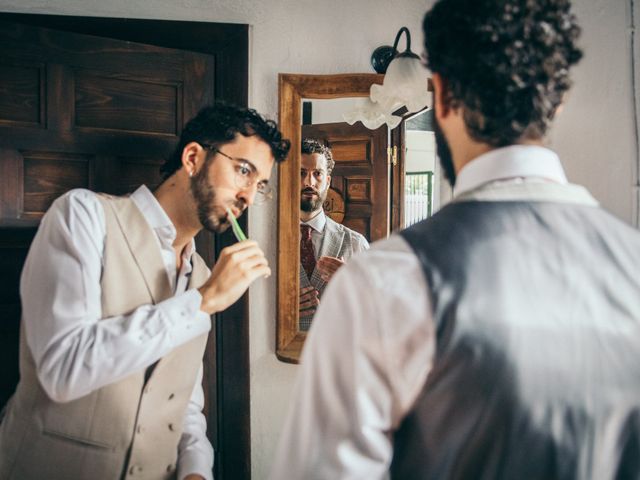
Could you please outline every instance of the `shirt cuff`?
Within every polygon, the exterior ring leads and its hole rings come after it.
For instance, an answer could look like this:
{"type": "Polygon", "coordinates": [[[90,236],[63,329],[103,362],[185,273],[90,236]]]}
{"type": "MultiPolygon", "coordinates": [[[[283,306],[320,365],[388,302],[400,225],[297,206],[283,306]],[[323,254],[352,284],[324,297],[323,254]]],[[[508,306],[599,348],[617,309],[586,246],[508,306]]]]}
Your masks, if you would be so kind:
{"type": "Polygon", "coordinates": [[[168,299],[158,304],[165,317],[172,327],[172,336],[175,345],[180,345],[200,335],[208,332],[211,327],[211,319],[208,314],[200,310],[202,298],[200,292],[196,289],[190,289],[183,293],[168,299]]]}
{"type": "Polygon", "coordinates": [[[198,452],[194,451],[189,451],[181,453],[177,469],[177,480],[183,480],[186,475],[193,474],[201,475],[206,480],[213,480],[212,465],[207,458],[198,452]]]}

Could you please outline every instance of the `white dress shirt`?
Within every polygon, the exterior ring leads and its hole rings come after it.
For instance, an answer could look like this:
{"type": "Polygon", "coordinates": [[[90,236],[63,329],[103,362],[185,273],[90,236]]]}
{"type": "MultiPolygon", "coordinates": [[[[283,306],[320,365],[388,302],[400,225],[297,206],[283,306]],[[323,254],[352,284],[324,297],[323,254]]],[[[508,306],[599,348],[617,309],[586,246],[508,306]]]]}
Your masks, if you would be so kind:
{"type": "MultiPolygon", "coordinates": [[[[304,347],[293,395],[271,474],[271,480],[326,479],[386,479],[393,454],[392,435],[411,408],[423,388],[434,359],[435,333],[427,286],[421,264],[411,248],[400,235],[394,234],[390,238],[374,243],[371,250],[358,256],[337,272],[327,288],[324,301],[319,306],[304,347]]],[[[455,196],[469,195],[487,185],[499,182],[515,185],[525,182],[553,182],[565,184],[566,178],[557,155],[548,149],[535,146],[512,146],[494,150],[476,158],[459,172],[455,196]]]]}
{"type": "MultiPolygon", "coordinates": [[[[155,305],[144,305],[126,315],[102,319],[100,283],[106,231],[104,210],[95,193],[81,189],[73,190],[56,200],[44,217],[32,244],[21,277],[22,316],[28,345],[34,358],[40,382],[53,401],[64,402],[76,399],[104,386],[118,381],[151,365],[180,345],[209,331],[211,327],[210,317],[199,309],[202,297],[197,289],[185,290],[191,270],[191,256],[195,248],[193,240],[182,252],[182,269],[177,274],[175,254],[172,245],[176,235],[175,227],[150,191],[143,185],[130,196],[155,233],[154,239],[160,247],[163,261],[175,296],[155,305]]],[[[206,421],[202,411],[204,403],[201,366],[183,422],[183,434],[179,444],[178,479],[189,473],[198,473],[208,480],[212,479],[213,450],[206,436],[206,421]]]]}

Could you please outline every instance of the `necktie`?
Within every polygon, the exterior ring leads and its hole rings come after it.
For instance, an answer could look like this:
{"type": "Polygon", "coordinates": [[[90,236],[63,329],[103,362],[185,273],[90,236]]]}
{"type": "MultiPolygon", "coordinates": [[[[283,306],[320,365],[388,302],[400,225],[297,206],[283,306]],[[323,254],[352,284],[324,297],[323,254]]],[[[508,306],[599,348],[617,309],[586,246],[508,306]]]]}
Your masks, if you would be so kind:
{"type": "Polygon", "coordinates": [[[315,268],[316,263],[311,236],[311,226],[303,224],[300,227],[301,236],[300,239],[300,251],[301,263],[309,279],[310,279],[315,268]]]}

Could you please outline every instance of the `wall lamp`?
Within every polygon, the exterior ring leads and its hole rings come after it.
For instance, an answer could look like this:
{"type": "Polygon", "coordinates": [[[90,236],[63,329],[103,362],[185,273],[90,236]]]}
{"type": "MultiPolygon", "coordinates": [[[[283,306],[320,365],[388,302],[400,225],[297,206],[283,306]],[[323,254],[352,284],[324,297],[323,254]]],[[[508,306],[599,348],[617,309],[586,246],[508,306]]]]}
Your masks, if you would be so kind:
{"type": "Polygon", "coordinates": [[[410,50],[411,40],[410,33],[407,27],[402,27],[397,33],[393,47],[389,46],[381,46],[375,49],[371,57],[371,63],[376,72],[385,74],[382,85],[375,84],[371,86],[369,99],[363,106],[343,115],[345,121],[351,125],[360,120],[366,128],[375,129],[386,123],[390,129],[397,127],[402,120],[402,116],[398,114],[398,110],[406,109],[406,113],[413,113],[423,109],[431,104],[431,94],[428,90],[428,78],[427,71],[418,56],[410,50]],[[402,53],[397,50],[399,41],[403,33],[406,35],[406,48],[402,53]]]}

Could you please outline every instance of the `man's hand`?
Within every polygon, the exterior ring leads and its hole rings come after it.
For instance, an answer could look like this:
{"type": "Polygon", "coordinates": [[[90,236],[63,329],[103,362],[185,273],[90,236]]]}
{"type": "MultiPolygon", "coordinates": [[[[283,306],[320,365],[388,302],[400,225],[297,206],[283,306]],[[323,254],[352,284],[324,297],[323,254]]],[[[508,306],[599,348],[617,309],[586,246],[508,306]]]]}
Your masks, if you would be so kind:
{"type": "Polygon", "coordinates": [[[318,258],[317,267],[321,277],[324,282],[329,282],[330,280],[337,270],[345,264],[344,260],[340,258],[326,256],[318,258]]]}
{"type": "Polygon", "coordinates": [[[312,286],[300,288],[300,304],[299,313],[300,317],[314,316],[316,308],[319,304],[319,300],[318,291],[312,286]]]}
{"type": "Polygon", "coordinates": [[[198,289],[202,296],[201,310],[209,314],[224,310],[240,298],[240,297],[257,278],[270,276],[271,272],[264,254],[255,241],[247,240],[233,245],[222,250],[209,278],[205,284],[198,289]]]}

